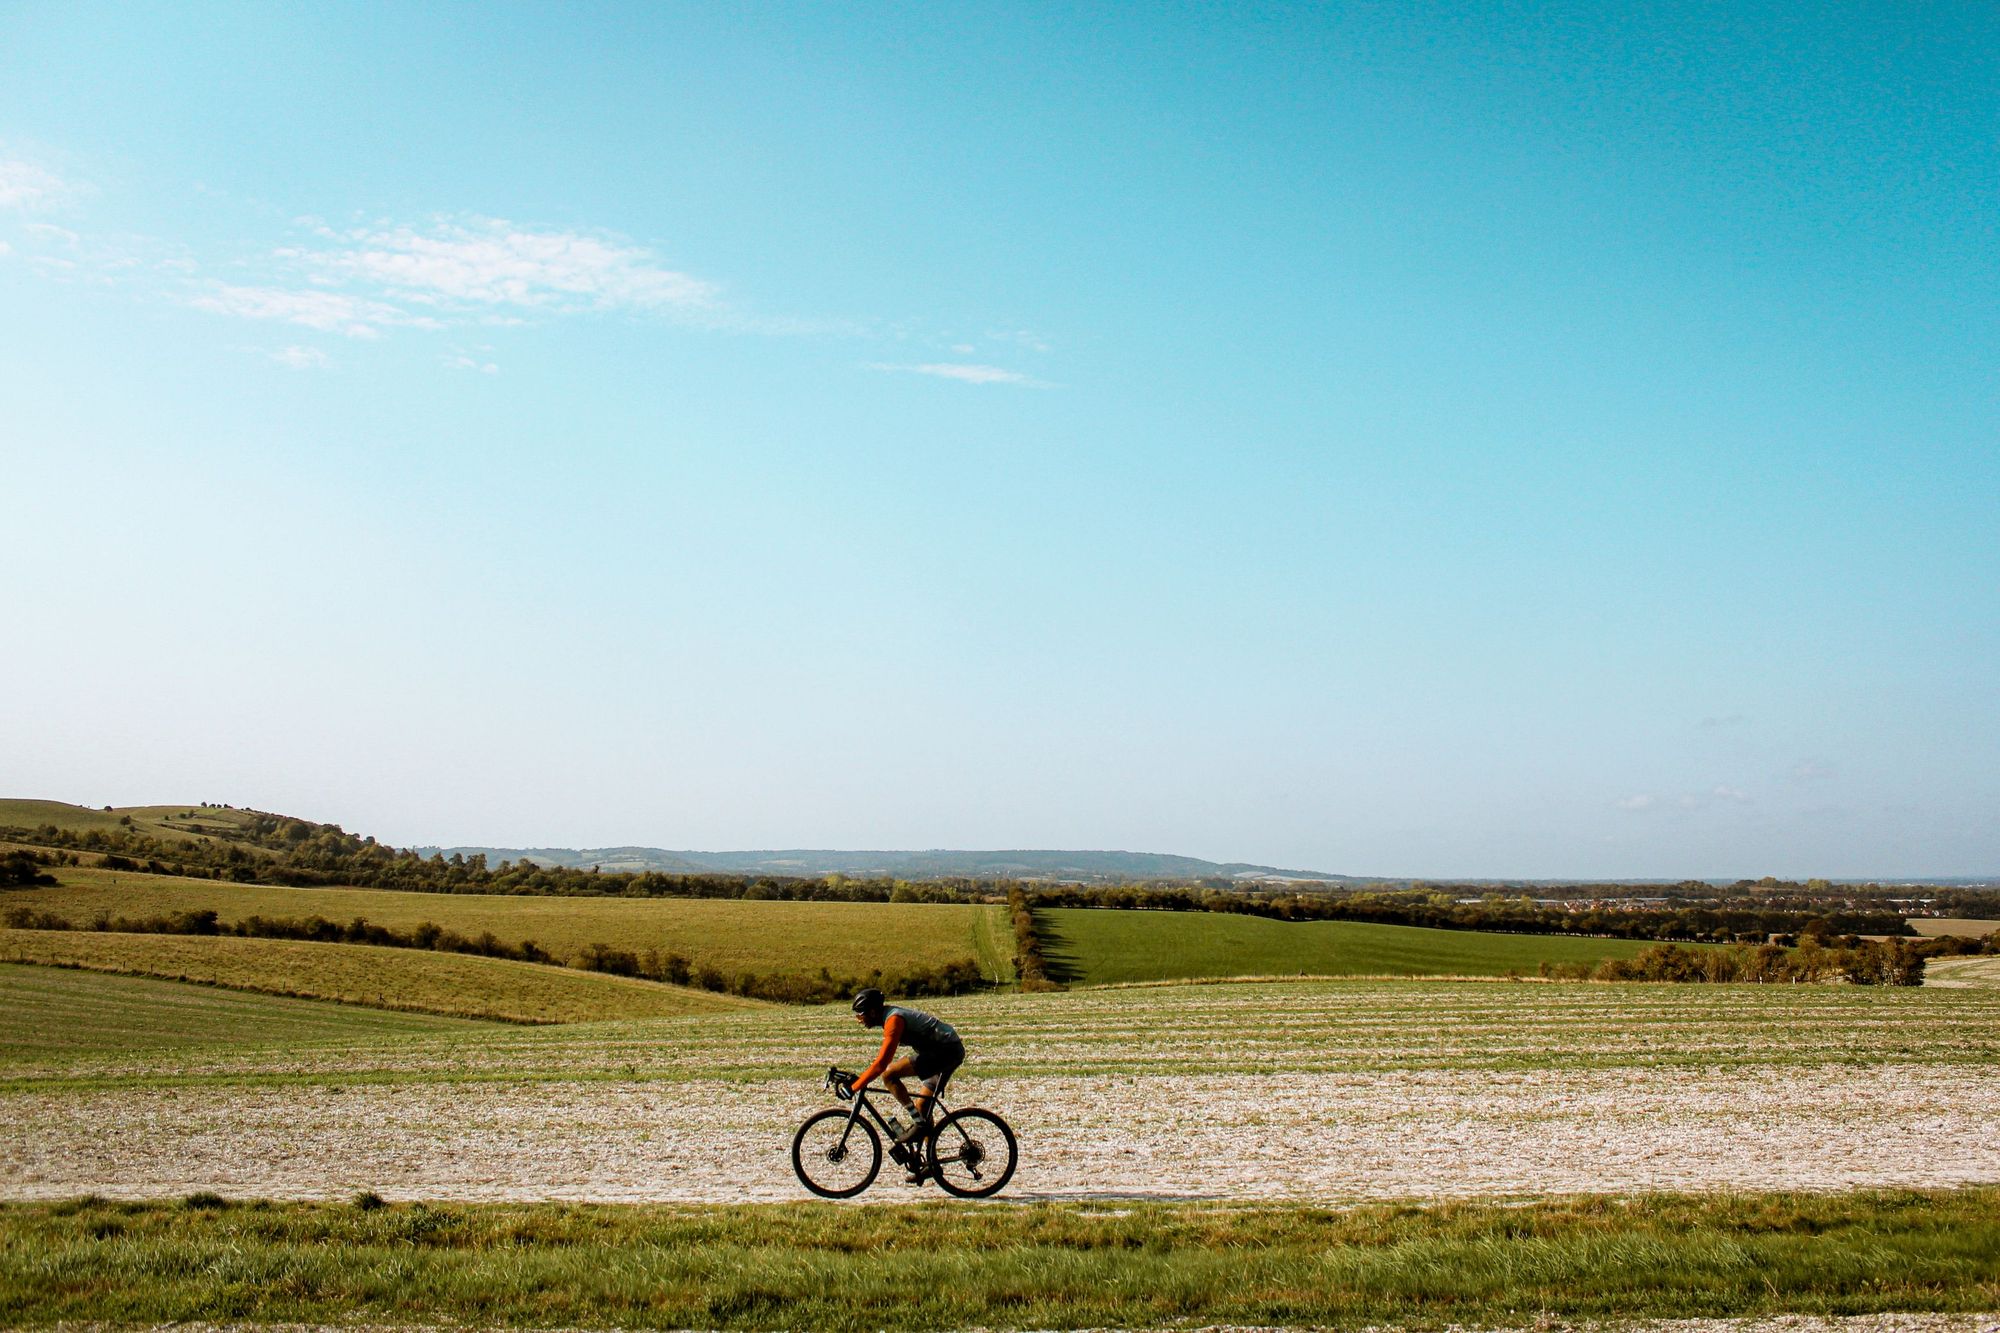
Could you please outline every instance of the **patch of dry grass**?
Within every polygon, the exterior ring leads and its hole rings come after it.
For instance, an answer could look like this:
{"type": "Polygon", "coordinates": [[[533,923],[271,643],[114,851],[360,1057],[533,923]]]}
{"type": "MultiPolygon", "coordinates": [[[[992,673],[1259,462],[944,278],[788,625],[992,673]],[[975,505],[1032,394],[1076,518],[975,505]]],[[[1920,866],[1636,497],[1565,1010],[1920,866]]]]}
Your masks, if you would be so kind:
{"type": "Polygon", "coordinates": [[[0,960],[149,976],[267,994],[312,998],[384,1009],[528,1023],[565,1023],[734,1011],[764,1007],[757,1002],[685,988],[542,965],[431,951],[253,938],[119,934],[97,932],[0,930],[0,960]]]}
{"type": "Polygon", "coordinates": [[[82,925],[95,916],[144,918],[212,907],[226,923],[253,915],[293,918],[320,916],[343,923],[358,916],[405,933],[426,920],[473,938],[488,930],[510,946],[529,941],[568,961],[592,943],[632,951],[674,952],[730,975],[745,972],[815,975],[824,966],[836,974],[912,971],[975,957],[996,981],[996,939],[1011,939],[999,907],[976,905],[443,894],[340,888],[289,888],[63,866],[56,871],[60,886],[0,893],[0,907],[19,905],[55,913],[82,925]]]}

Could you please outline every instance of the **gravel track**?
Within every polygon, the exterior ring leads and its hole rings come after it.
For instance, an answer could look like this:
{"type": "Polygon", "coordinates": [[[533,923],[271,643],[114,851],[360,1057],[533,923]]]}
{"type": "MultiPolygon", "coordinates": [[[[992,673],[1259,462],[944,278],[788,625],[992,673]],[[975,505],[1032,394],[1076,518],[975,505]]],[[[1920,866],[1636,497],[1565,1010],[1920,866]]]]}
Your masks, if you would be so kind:
{"type": "MultiPolygon", "coordinates": [[[[1197,1197],[1223,1200],[1444,1198],[1609,1191],[1947,1186],[2000,1181],[2000,1070],[1830,1066],[1776,1070],[1477,1073],[1430,1071],[1212,1079],[1050,1077],[984,1080],[965,1089],[1011,1118],[1025,1146],[1013,1198],[1197,1197]]],[[[788,1163],[790,1132],[818,1104],[792,1080],[749,1083],[694,1080],[668,1084],[605,1082],[261,1088],[176,1088],[14,1095],[0,1132],[0,1194],[13,1198],[170,1197],[207,1189],[232,1197],[343,1198],[366,1189],[397,1199],[741,1202],[803,1198],[788,1163]]],[[[917,1194],[887,1167],[871,1197],[917,1194]]]]}

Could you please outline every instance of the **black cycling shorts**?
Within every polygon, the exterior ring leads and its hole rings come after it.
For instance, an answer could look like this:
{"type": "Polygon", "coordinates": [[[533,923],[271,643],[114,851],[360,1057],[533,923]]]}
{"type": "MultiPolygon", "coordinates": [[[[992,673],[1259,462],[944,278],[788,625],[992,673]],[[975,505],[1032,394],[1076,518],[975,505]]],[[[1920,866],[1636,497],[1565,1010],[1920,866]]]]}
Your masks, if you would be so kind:
{"type": "Polygon", "coordinates": [[[963,1062],[965,1053],[962,1043],[953,1043],[949,1045],[919,1051],[915,1057],[914,1072],[919,1079],[932,1086],[934,1090],[941,1090],[944,1083],[963,1062]]]}

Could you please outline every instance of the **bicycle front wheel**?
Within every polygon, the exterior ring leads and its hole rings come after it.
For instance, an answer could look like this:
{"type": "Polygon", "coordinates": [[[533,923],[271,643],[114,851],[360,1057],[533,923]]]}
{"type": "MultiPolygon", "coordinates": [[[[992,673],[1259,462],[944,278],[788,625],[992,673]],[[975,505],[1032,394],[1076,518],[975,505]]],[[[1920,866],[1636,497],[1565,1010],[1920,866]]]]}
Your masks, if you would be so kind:
{"type": "Polygon", "coordinates": [[[847,1111],[828,1109],[809,1118],[796,1132],[791,1158],[798,1178],[809,1190],[825,1198],[846,1198],[862,1192],[873,1181],[881,1166],[882,1148],[876,1129],[864,1118],[851,1118],[847,1111]]]}
{"type": "Polygon", "coordinates": [[[928,1162],[931,1173],[944,1190],[959,1197],[987,1197],[1001,1190],[1012,1177],[1017,1163],[1017,1143],[1011,1128],[997,1115],[984,1109],[969,1108],[949,1114],[937,1125],[929,1140],[928,1162]]]}

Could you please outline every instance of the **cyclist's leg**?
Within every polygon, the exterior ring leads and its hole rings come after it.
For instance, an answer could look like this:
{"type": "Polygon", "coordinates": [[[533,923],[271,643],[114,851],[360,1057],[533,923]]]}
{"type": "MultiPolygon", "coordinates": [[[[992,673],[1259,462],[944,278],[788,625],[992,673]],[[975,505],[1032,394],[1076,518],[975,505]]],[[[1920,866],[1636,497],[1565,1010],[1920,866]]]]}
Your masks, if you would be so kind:
{"type": "Polygon", "coordinates": [[[881,1080],[901,1106],[913,1115],[918,1114],[911,1095],[904,1084],[903,1079],[919,1072],[917,1057],[905,1057],[895,1061],[882,1072],[881,1080]]]}
{"type": "Polygon", "coordinates": [[[920,1064],[917,1071],[921,1079],[920,1089],[916,1095],[919,1113],[926,1120],[931,1118],[934,1104],[964,1059],[963,1045],[955,1049],[926,1059],[920,1064]]]}

